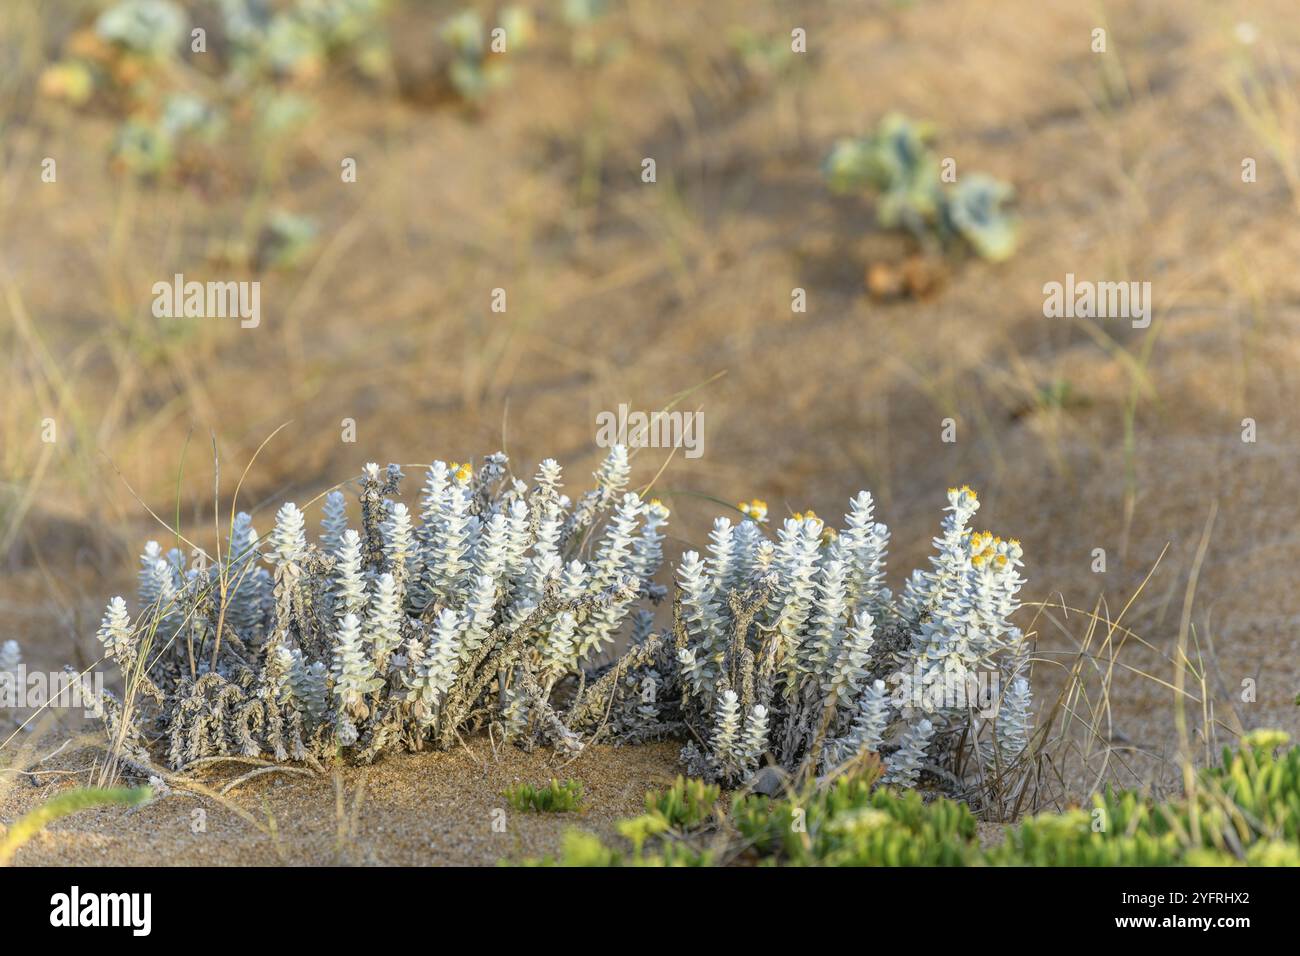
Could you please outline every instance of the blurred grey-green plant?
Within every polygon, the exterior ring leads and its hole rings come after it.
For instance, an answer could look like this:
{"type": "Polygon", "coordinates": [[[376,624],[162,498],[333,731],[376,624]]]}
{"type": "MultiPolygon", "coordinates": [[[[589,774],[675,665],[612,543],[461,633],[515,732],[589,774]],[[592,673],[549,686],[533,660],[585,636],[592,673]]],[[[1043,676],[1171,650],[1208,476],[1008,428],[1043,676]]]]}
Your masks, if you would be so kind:
{"type": "MultiPolygon", "coordinates": [[[[480,13],[475,8],[465,8],[444,21],[439,30],[439,37],[449,48],[451,55],[447,68],[447,78],[458,95],[468,102],[477,103],[494,91],[503,87],[511,80],[507,58],[492,50],[489,29],[480,13]]],[[[494,29],[502,31],[506,52],[513,53],[525,49],[532,40],[535,28],[531,12],[523,6],[508,6],[500,11],[494,29]]]]}
{"type": "Polygon", "coordinates": [[[210,2],[167,0],[119,0],[105,5],[89,29],[77,32],[68,41],[66,54],[46,68],[41,80],[42,94],[77,107],[95,106],[122,117],[111,155],[119,169],[152,180],[171,173],[187,155],[215,144],[229,127],[228,119],[251,95],[258,104],[259,130],[274,134],[294,128],[289,112],[266,108],[283,98],[302,99],[282,89],[291,84],[299,88],[322,77],[331,65],[343,66],[371,82],[389,77],[390,57],[383,19],[386,0],[293,0],[272,4],[257,0],[214,0],[210,2]],[[214,11],[217,25],[202,52],[191,52],[191,24],[211,24],[214,11]]]}
{"type": "Polygon", "coordinates": [[[874,193],[877,222],[885,229],[904,229],[922,243],[949,249],[958,240],[985,259],[1002,262],[1016,250],[1017,224],[1005,208],[1015,195],[1012,186],[983,173],[961,173],[953,184],[942,181],[942,163],[932,147],[935,131],[932,124],[913,121],[898,113],[886,115],[870,135],[836,141],[824,163],[824,173],[830,188],[839,193],[874,193]]]}

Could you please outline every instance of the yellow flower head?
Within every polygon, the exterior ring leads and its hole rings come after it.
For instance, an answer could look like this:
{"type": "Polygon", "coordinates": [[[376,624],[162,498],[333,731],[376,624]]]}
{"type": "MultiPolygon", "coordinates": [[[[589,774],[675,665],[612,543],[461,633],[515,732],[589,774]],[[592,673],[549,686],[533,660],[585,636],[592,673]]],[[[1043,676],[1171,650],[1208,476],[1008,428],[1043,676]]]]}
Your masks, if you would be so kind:
{"type": "Polygon", "coordinates": [[[467,483],[472,478],[473,472],[471,463],[458,463],[452,462],[449,467],[456,481],[463,483],[467,483]]]}
{"type": "Polygon", "coordinates": [[[948,489],[947,496],[951,507],[963,506],[977,508],[979,503],[976,493],[967,485],[964,485],[959,488],[952,487],[948,489]]]}
{"type": "Polygon", "coordinates": [[[760,499],[754,499],[747,502],[743,501],[738,503],[738,508],[741,512],[754,521],[762,523],[767,520],[768,507],[766,502],[760,499]]]}
{"type": "Polygon", "coordinates": [[[663,504],[661,500],[657,498],[652,498],[649,503],[649,508],[659,513],[660,517],[666,517],[671,513],[667,506],[663,504]]]}

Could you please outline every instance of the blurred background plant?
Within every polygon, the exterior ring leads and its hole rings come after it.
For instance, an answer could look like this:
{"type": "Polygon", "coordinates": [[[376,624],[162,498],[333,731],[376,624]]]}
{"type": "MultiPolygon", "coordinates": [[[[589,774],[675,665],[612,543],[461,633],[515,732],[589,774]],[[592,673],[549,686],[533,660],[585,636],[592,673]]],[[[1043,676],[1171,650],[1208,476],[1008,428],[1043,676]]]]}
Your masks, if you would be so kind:
{"type": "Polygon", "coordinates": [[[96,807],[112,805],[137,806],[150,798],[150,789],[146,787],[131,788],[78,788],[59,795],[22,817],[7,828],[0,824],[0,866],[10,865],[19,849],[52,823],[65,816],[96,807]]]}
{"type": "Polygon", "coordinates": [[[823,165],[829,186],[836,192],[854,193],[866,190],[876,193],[876,218],[882,228],[905,230],[926,248],[949,249],[960,240],[982,258],[997,262],[1011,257],[1016,245],[1016,224],[1004,207],[1015,193],[1010,185],[980,172],[958,175],[954,166],[949,179],[942,178],[941,160],[933,151],[934,124],[913,121],[901,114],[890,113],[881,120],[874,132],[864,137],[838,140],[823,165]]]}
{"type": "Polygon", "coordinates": [[[440,29],[440,37],[451,47],[452,57],[448,69],[448,78],[455,91],[466,101],[477,103],[496,90],[508,84],[510,75],[505,59],[497,54],[525,49],[533,39],[536,27],[530,11],[521,7],[507,7],[501,11],[498,24],[489,31],[478,13],[472,9],[466,9],[447,20],[440,29]]]}
{"type": "Polygon", "coordinates": [[[330,67],[378,84],[391,73],[388,40],[381,24],[386,0],[299,0],[277,4],[248,0],[182,3],[171,0],[118,0],[66,40],[61,57],[42,72],[39,88],[46,97],[79,108],[99,109],[123,117],[114,152],[115,161],[127,172],[149,178],[182,174],[203,158],[201,147],[216,147],[232,112],[243,122],[250,91],[263,129],[276,134],[289,130],[297,96],[289,93],[318,83],[330,67]]]}

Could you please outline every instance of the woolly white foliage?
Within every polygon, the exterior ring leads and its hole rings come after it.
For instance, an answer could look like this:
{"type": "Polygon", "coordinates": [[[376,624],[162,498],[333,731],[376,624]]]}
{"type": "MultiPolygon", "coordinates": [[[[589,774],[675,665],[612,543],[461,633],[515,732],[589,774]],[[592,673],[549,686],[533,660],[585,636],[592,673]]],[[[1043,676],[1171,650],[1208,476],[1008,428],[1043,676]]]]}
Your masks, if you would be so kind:
{"type": "MultiPolygon", "coordinates": [[[[713,525],[707,564],[694,552],[685,552],[676,571],[681,594],[675,652],[684,718],[706,742],[703,751],[691,744],[683,754],[689,766],[726,782],[739,783],[750,766],[738,759],[721,715],[731,715],[730,694],[738,694],[741,714],[764,706],[771,753],[788,772],[830,767],[869,751],[884,756],[889,782],[914,787],[925,766],[955,765],[956,747],[987,746],[989,729],[973,725],[966,691],[980,674],[1004,683],[1018,670],[1012,655],[1023,639],[1008,619],[1018,608],[1020,545],[967,527],[979,504],[970,488],[952,489],[930,570],[915,573],[898,602],[884,586],[884,562],[890,532],[874,519],[874,503],[866,491],[851,500],[843,531],[837,534],[811,513],[792,516],[777,531],[774,547],[760,529],[767,511],[760,501],[741,505],[749,519],[734,528],[722,518],[713,525]],[[738,621],[732,602],[740,597],[748,617],[738,621]]],[[[1019,752],[1027,735],[1029,686],[1018,677],[1006,695],[995,733],[1002,753],[1019,752]]]]}
{"type": "Polygon", "coordinates": [[[562,612],[551,629],[541,651],[542,661],[542,673],[546,679],[551,680],[567,671],[572,667],[576,654],[574,635],[577,625],[575,616],[568,612],[562,612]]]}
{"type": "Polygon", "coordinates": [[[846,585],[847,567],[837,545],[833,547],[833,553],[829,553],[818,574],[817,589],[818,599],[809,637],[800,647],[801,664],[805,673],[826,673],[839,658],[846,613],[846,585]]]}
{"type": "Polygon", "coordinates": [[[1030,712],[1032,697],[1028,680],[1017,675],[1005,692],[997,715],[996,739],[1000,757],[1004,765],[1014,762],[1026,748],[1031,717],[1030,712]]]}
{"type": "Polygon", "coordinates": [[[885,783],[907,787],[915,786],[926,758],[926,753],[933,738],[935,728],[930,720],[922,718],[903,732],[898,749],[886,759],[886,771],[883,779],[885,783]]]}
{"type": "Polygon", "coordinates": [[[349,528],[342,535],[335,566],[334,603],[335,615],[340,618],[350,614],[357,615],[363,612],[367,601],[364,577],[362,571],[362,547],[359,532],[349,528]]]}
{"type": "Polygon", "coordinates": [[[20,647],[17,641],[11,639],[0,643],[0,673],[15,673],[22,664],[22,656],[20,647]]]}
{"type": "Polygon", "coordinates": [[[891,705],[883,680],[877,680],[865,689],[857,703],[857,711],[850,730],[844,737],[833,740],[828,746],[823,765],[829,767],[844,762],[864,753],[879,753],[891,715],[891,705]]]}
{"type": "Polygon", "coordinates": [[[715,520],[709,536],[710,542],[708,546],[709,555],[708,564],[711,585],[714,591],[724,593],[734,584],[737,578],[735,533],[730,518],[720,517],[715,520]]]}
{"type": "Polygon", "coordinates": [[[277,513],[275,527],[271,540],[271,560],[278,565],[292,564],[302,558],[307,546],[304,516],[294,503],[285,503],[277,513]]]}
{"type": "Polygon", "coordinates": [[[376,665],[382,669],[400,645],[404,615],[397,583],[392,573],[385,573],[377,577],[366,625],[366,637],[372,647],[376,665]]]}
{"type": "Polygon", "coordinates": [[[741,726],[738,697],[734,691],[726,690],[718,698],[716,709],[716,720],[710,742],[715,761],[723,768],[735,765],[740,762],[739,750],[741,726]]]}
{"type": "Polygon", "coordinates": [[[332,490],[326,497],[323,507],[321,546],[328,554],[336,554],[341,547],[343,533],[348,529],[348,521],[346,509],[346,498],[342,491],[332,490]]]}
{"type": "Polygon", "coordinates": [[[757,764],[768,747],[769,737],[769,727],[766,707],[760,704],[751,708],[746,720],[740,748],[741,761],[747,770],[757,764]]]}
{"type": "MultiPolygon", "coordinates": [[[[367,464],[359,480],[361,528],[348,528],[343,493],[326,495],[320,545],[308,542],[303,514],[293,503],[282,506],[264,551],[246,513],[233,521],[226,559],[215,568],[184,570],[182,556],[149,543],[140,568],[141,620],[134,624],[120,598],[110,605],[99,634],[111,659],[128,669],[144,634],[158,631],[146,676],[162,705],[149,719],[172,738],[171,758],[177,765],[215,753],[269,754],[277,759],[329,756],[340,746],[357,759],[371,760],[392,745],[451,747],[461,726],[496,721],[510,734],[523,726],[528,745],[545,740],[578,747],[581,738],[563,722],[594,731],[605,714],[579,691],[564,720],[549,704],[550,689],[573,675],[580,689],[597,652],[615,642],[638,595],[652,595],[668,510],[624,491],[629,479],[626,450],[618,447],[598,470],[599,486],[583,497],[582,514],[560,491],[560,467],[549,459],[539,467],[534,488],[510,476],[505,455],[487,456],[477,472],[468,465],[433,462],[424,478],[418,526],[397,493],[401,469],[367,464]],[[171,639],[186,621],[185,641],[171,639]]],[[[641,643],[649,640],[644,617],[639,618],[641,643]]]]}
{"type": "Polygon", "coordinates": [[[303,512],[286,503],[263,549],[247,514],[235,519],[224,567],[184,570],[183,556],[150,542],[140,563],[140,620],[133,622],[121,598],[110,604],[99,634],[109,656],[127,670],[143,635],[157,630],[146,674],[160,704],[134,732],[139,739],[170,733],[173,764],[233,751],[280,760],[332,756],[371,761],[393,746],[450,748],[464,732],[490,722],[521,747],[547,743],[575,750],[586,733],[632,742],[690,732],[704,743],[683,752],[693,771],[738,784],[769,758],[786,770],[825,769],[869,751],[883,756],[889,782],[914,787],[929,767],[953,766],[956,740],[987,748],[967,708],[899,693],[986,669],[1015,677],[991,731],[998,752],[1008,757],[1023,750],[1029,727],[1030,685],[1007,660],[1024,640],[1007,618],[1018,608],[1020,546],[967,527],[979,503],[968,489],[953,489],[930,569],[915,574],[898,600],[883,585],[888,534],[865,491],[853,499],[838,536],[810,513],[789,518],[768,538],[766,505],[750,501],[740,522],[719,518],[708,537],[707,558],[687,550],[676,568],[677,599],[672,631],[655,632],[653,613],[635,601],[666,596],[657,581],[669,509],[631,492],[627,450],[615,447],[595,473],[596,487],[573,502],[561,492],[561,467],[549,458],[538,466],[532,488],[511,475],[505,455],[487,456],[480,468],[434,461],[420,489],[418,525],[397,495],[401,471],[368,464],[358,482],[361,530],[348,529],[343,495],[327,495],[320,546],[307,542],[303,512]],[[629,649],[616,664],[598,658],[621,638],[629,649]]]}
{"type": "Polygon", "coordinates": [[[849,706],[858,695],[872,661],[871,653],[875,642],[875,623],[868,611],[859,611],[847,632],[846,637],[838,647],[838,653],[833,654],[833,661],[827,669],[828,678],[822,687],[826,693],[835,697],[837,706],[849,706]]]}
{"type": "Polygon", "coordinates": [[[456,674],[461,619],[455,610],[445,609],[436,618],[431,636],[425,644],[416,643],[412,647],[410,672],[404,679],[408,689],[407,700],[415,703],[415,713],[423,725],[432,724],[444,699],[454,682],[456,674]]]}
{"type": "Polygon", "coordinates": [[[300,649],[294,648],[290,654],[290,665],[288,673],[288,684],[294,704],[311,724],[319,723],[325,715],[327,690],[327,671],[325,663],[321,661],[311,662],[306,661],[300,649]]]}
{"type": "Polygon", "coordinates": [[[489,636],[493,624],[497,599],[498,587],[497,581],[491,575],[481,574],[475,580],[468,598],[464,626],[458,641],[460,661],[464,663],[471,661],[489,636]]]}
{"type": "Polygon", "coordinates": [[[138,577],[138,596],[142,608],[153,610],[157,636],[165,641],[174,635],[182,619],[177,594],[184,585],[173,560],[164,557],[160,545],[155,541],[149,541],[140,559],[141,567],[138,577]]]}
{"type": "Polygon", "coordinates": [[[775,605],[777,609],[774,625],[788,650],[797,650],[799,635],[807,622],[814,603],[818,553],[823,526],[822,522],[815,518],[802,519],[787,519],[779,533],[776,554],[776,570],[778,575],[775,605]]]}
{"type": "MultiPolygon", "coordinates": [[[[767,708],[761,704],[753,707],[743,716],[738,694],[728,688],[717,696],[714,723],[709,741],[707,772],[720,779],[729,780],[740,779],[756,767],[769,745],[769,725],[767,708]]],[[[695,754],[694,745],[690,745],[690,751],[695,754]]]]}
{"type": "Polygon", "coordinates": [[[890,534],[885,524],[874,522],[874,501],[870,493],[864,490],[851,500],[850,509],[845,518],[845,530],[839,538],[850,565],[848,580],[847,596],[855,615],[863,609],[874,609],[880,602],[889,599],[889,592],[883,588],[885,562],[890,534]]]}
{"type": "Polygon", "coordinates": [[[106,656],[124,668],[128,667],[133,663],[135,644],[132,624],[124,599],[119,596],[113,598],[108,605],[96,636],[105,650],[106,656]]]}
{"type": "Polygon", "coordinates": [[[368,716],[367,696],[384,685],[383,680],[378,678],[374,661],[363,645],[360,621],[354,613],[348,613],[341,621],[333,649],[332,678],[332,692],[341,710],[351,717],[363,718],[368,716]]]}
{"type": "MultiPolygon", "coordinates": [[[[633,538],[637,523],[644,509],[640,497],[634,493],[625,493],[609,522],[593,568],[593,584],[599,591],[615,586],[637,569],[632,555],[633,538]]],[[[614,635],[626,614],[629,605],[622,603],[603,606],[594,609],[585,625],[580,625],[577,638],[579,655],[585,658],[613,641],[614,635]]],[[[622,451],[622,458],[626,461],[626,452],[622,451]]]]}
{"type": "Polygon", "coordinates": [[[240,511],[233,522],[229,545],[229,570],[225,577],[229,604],[227,617],[231,627],[244,638],[252,638],[270,605],[273,585],[271,574],[258,564],[258,536],[249,514],[240,511]]]}

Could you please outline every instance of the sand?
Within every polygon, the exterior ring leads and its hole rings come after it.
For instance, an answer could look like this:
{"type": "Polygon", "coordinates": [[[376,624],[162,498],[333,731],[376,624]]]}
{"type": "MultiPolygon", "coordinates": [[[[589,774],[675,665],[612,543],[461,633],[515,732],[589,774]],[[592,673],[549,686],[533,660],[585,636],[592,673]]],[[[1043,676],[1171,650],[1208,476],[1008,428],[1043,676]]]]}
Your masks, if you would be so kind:
{"type": "MultiPolygon", "coordinates": [[[[576,827],[612,839],[616,820],[643,812],[645,792],[670,784],[676,773],[677,744],[665,743],[634,747],[594,746],[566,766],[550,752],[526,753],[510,746],[495,753],[487,738],[475,738],[450,753],[397,754],[367,768],[341,767],[315,779],[275,774],[253,779],[231,791],[223,802],[174,790],[135,810],[113,807],[90,810],[58,821],[18,852],[15,865],[489,865],[557,854],[565,830],[576,827]],[[502,792],[521,781],[540,785],[553,777],[580,781],[584,795],[580,811],[569,813],[520,812],[510,807],[502,792]],[[232,806],[254,816],[260,827],[248,822],[232,806]]],[[[0,796],[0,819],[10,820],[89,775],[61,773],[90,766],[97,754],[88,748],[41,763],[39,776],[24,774],[0,796]]],[[[210,769],[195,778],[214,791],[248,769],[232,767],[210,769]]]]}

